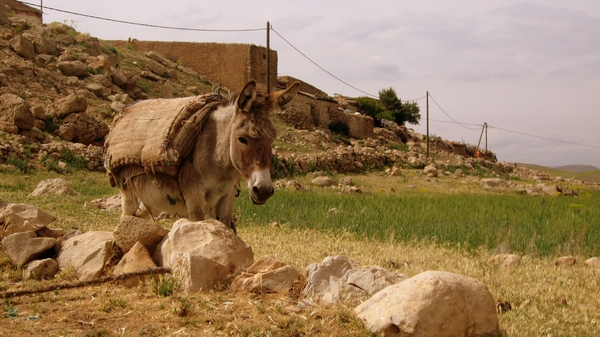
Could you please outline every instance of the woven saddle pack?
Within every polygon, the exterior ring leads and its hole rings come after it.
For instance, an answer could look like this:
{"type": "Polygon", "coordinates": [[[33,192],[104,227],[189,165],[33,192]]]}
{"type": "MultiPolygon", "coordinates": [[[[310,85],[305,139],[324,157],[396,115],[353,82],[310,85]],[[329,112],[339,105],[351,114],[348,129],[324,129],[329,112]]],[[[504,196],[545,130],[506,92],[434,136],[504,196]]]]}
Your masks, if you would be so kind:
{"type": "Polygon", "coordinates": [[[126,166],[135,166],[142,167],[146,173],[162,172],[174,176],[177,172],[182,160],[188,156],[197,140],[204,122],[217,107],[221,104],[223,97],[215,94],[207,94],[199,96],[170,99],[154,99],[141,101],[127,107],[119,118],[115,120],[114,125],[105,141],[104,166],[111,175],[118,173],[120,169],[126,166]]]}

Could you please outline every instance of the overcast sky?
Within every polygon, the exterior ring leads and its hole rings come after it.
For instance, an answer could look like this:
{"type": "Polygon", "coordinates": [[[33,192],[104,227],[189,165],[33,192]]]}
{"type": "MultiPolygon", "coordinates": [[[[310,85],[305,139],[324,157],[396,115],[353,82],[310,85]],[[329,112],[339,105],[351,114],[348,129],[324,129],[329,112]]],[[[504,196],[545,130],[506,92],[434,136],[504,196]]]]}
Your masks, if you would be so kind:
{"type": "MultiPolygon", "coordinates": [[[[550,166],[577,164],[600,166],[600,6],[599,0],[539,1],[422,0],[414,1],[371,0],[367,1],[193,1],[123,0],[119,1],[45,0],[43,6],[105,18],[155,25],[201,29],[222,30],[265,28],[268,20],[272,26],[271,47],[278,52],[278,75],[290,75],[306,81],[331,95],[338,93],[349,96],[378,95],[379,90],[392,87],[402,100],[417,99],[423,116],[420,125],[407,125],[425,134],[426,91],[430,92],[430,134],[449,140],[477,144],[483,123],[488,122],[488,148],[496,153],[499,161],[532,163],[550,166]],[[322,68],[352,86],[344,84],[317,67],[288,44],[285,39],[322,68]]],[[[266,46],[266,30],[242,32],[206,32],[173,30],[136,26],[89,18],[44,8],[44,23],[56,21],[73,24],[77,30],[102,39],[128,39],[170,41],[248,43],[266,46]]]]}

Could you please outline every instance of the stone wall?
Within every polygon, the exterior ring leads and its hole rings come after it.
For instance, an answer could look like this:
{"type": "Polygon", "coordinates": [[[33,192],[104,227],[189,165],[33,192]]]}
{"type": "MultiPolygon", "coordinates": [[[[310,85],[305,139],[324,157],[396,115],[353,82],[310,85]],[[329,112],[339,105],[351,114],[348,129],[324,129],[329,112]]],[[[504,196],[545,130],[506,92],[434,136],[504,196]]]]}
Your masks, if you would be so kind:
{"type": "Polygon", "coordinates": [[[349,113],[344,112],[338,103],[316,99],[305,94],[299,93],[286,107],[286,112],[282,117],[289,123],[300,129],[312,129],[316,127],[327,129],[330,123],[338,121],[344,121],[349,127],[349,136],[360,139],[369,138],[374,138],[374,122],[372,118],[367,116],[349,113]]]}
{"type": "MultiPolygon", "coordinates": [[[[134,39],[130,41],[106,41],[117,47],[131,46],[134,50],[144,52],[153,51],[175,62],[180,62],[185,66],[197,72],[211,82],[220,84],[235,92],[240,91],[248,80],[253,79],[259,83],[266,84],[266,48],[254,45],[244,44],[205,43],[185,42],[140,41],[134,39]]],[[[271,50],[270,59],[271,77],[271,89],[275,88],[277,81],[277,52],[271,50]]]]}
{"type": "Polygon", "coordinates": [[[7,9],[11,11],[15,17],[23,19],[27,21],[32,24],[42,24],[42,12],[37,8],[31,7],[20,2],[21,1],[9,0],[0,0],[0,11],[6,12],[7,9]]]}

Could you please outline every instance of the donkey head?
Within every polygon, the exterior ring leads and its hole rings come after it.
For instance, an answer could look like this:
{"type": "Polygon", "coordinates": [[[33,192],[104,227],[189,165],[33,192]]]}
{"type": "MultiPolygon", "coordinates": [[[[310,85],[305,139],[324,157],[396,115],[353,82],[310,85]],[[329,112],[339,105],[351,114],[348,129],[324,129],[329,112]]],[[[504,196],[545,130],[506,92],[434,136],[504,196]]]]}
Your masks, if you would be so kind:
{"type": "Polygon", "coordinates": [[[270,118],[270,114],[287,104],[296,94],[300,85],[297,81],[288,89],[268,94],[264,90],[258,89],[255,80],[250,80],[245,86],[238,97],[236,103],[236,110],[232,123],[230,146],[231,159],[234,166],[248,183],[248,188],[252,202],[258,205],[264,204],[274,193],[274,189],[270,174],[272,158],[272,144],[276,136],[276,129],[270,118]]]}

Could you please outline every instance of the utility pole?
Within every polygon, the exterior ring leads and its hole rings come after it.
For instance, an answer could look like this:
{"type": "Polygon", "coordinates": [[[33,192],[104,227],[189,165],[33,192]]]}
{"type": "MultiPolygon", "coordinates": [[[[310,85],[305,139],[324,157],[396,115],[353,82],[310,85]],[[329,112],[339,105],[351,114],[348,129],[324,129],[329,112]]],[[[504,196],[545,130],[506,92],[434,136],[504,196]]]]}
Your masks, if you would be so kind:
{"type": "Polygon", "coordinates": [[[486,121],[485,124],[485,150],[487,154],[488,148],[488,126],[486,121]]]}
{"type": "Polygon", "coordinates": [[[429,158],[429,94],[427,90],[426,93],[426,122],[427,127],[426,128],[426,145],[427,143],[426,152],[426,157],[429,158]]]}
{"type": "Polygon", "coordinates": [[[268,20],[267,22],[266,37],[266,50],[267,48],[266,55],[266,79],[267,93],[270,93],[271,89],[270,80],[270,32],[270,24],[268,20]]]}
{"type": "Polygon", "coordinates": [[[478,143],[477,147],[477,151],[479,151],[482,138],[482,137],[485,131],[485,150],[487,153],[487,129],[488,127],[487,122],[484,122],[478,143]]]}

